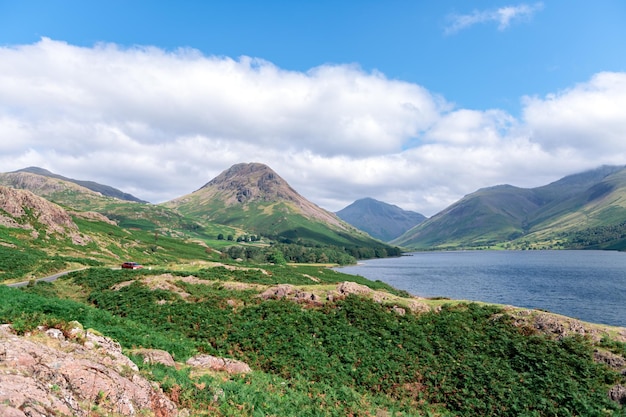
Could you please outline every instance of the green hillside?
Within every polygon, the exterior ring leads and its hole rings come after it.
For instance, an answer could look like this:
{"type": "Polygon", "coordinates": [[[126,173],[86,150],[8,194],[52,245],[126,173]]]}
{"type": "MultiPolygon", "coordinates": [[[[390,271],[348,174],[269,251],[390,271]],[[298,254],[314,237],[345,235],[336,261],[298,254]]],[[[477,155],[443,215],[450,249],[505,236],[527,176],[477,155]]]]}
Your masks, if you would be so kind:
{"type": "Polygon", "coordinates": [[[343,221],[334,214],[322,209],[301,196],[273,171],[263,164],[251,163],[249,164],[238,164],[225,171],[195,192],[163,204],[187,217],[243,229],[252,234],[259,235],[280,243],[297,244],[308,246],[329,246],[344,248],[349,251],[360,248],[377,248],[390,255],[399,254],[399,250],[373,238],[343,221]]]}
{"type": "MultiPolygon", "coordinates": [[[[580,239],[574,243],[574,234],[599,228],[614,227],[626,221],[626,169],[622,167],[602,167],[595,170],[569,176],[548,185],[531,189],[524,189],[506,185],[482,189],[465,197],[451,206],[406,233],[391,243],[413,249],[429,249],[487,247],[526,248],[581,248],[580,239]]],[[[605,241],[603,247],[611,247],[611,242],[605,241]]]]}
{"type": "Polygon", "coordinates": [[[384,285],[319,267],[291,267],[252,265],[233,265],[229,268],[219,267],[180,270],[162,269],[133,271],[92,268],[70,274],[52,284],[42,283],[22,290],[0,287],[0,322],[11,323],[18,332],[36,331],[38,324],[66,330],[74,319],[90,329],[116,339],[133,359],[143,375],[159,384],[167,395],[193,416],[247,416],[258,415],[303,416],[519,416],[624,415],[624,407],[608,399],[608,389],[626,381],[626,377],[603,362],[594,362],[594,350],[614,359],[626,355],[626,343],[613,339],[614,329],[596,327],[593,331],[607,337],[593,341],[570,333],[554,338],[535,329],[532,317],[548,318],[545,313],[519,314],[515,310],[448,301],[420,300],[419,304],[384,285]],[[199,352],[246,362],[254,370],[248,374],[229,374],[217,371],[194,372],[184,362],[199,352]],[[161,349],[170,353],[179,365],[175,367],[145,363],[137,348],[161,349]],[[298,298],[260,297],[278,285],[289,285],[308,296],[298,298]],[[335,292],[352,280],[360,295],[335,292]],[[327,302],[329,292],[336,296],[327,302]]]}

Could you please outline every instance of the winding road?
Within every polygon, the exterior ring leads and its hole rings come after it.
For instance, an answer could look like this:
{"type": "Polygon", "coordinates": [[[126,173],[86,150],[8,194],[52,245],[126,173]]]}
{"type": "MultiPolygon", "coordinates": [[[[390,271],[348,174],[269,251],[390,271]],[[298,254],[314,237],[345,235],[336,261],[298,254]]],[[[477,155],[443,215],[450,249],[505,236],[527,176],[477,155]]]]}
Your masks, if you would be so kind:
{"type": "MultiPolygon", "coordinates": [[[[41,281],[50,282],[54,281],[59,278],[72,272],[78,271],[83,269],[85,268],[81,268],[79,269],[71,270],[62,272],[42,278],[34,280],[34,281],[39,282],[41,281]]],[[[6,286],[11,287],[23,287],[28,285],[32,280],[28,280],[30,281],[24,281],[10,284],[6,284],[6,286]]]]}

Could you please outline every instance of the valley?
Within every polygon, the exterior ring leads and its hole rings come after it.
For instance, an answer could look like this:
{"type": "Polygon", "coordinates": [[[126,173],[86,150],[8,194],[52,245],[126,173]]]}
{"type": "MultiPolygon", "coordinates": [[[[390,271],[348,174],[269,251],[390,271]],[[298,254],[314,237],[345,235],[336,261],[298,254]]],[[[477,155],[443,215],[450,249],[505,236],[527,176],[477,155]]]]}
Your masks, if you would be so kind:
{"type": "Polygon", "coordinates": [[[140,415],[160,417],[281,415],[286,416],[464,416],[573,415],[624,415],[626,398],[626,329],[587,323],[535,310],[437,298],[419,298],[378,281],[334,271],[328,265],[352,264],[358,259],[395,256],[403,250],[378,240],[304,199],[262,163],[236,165],[195,192],[159,206],[108,196],[66,179],[29,172],[0,174],[0,281],[4,284],[27,281],[21,288],[0,287],[0,386],[14,386],[17,371],[24,390],[0,390],[0,414],[20,417],[37,413],[49,415],[103,416],[140,415]],[[52,282],[34,280],[67,270],[74,270],[52,282]],[[143,269],[120,269],[121,262],[141,262],[143,269]],[[95,389],[80,384],[87,378],[95,389]]]}

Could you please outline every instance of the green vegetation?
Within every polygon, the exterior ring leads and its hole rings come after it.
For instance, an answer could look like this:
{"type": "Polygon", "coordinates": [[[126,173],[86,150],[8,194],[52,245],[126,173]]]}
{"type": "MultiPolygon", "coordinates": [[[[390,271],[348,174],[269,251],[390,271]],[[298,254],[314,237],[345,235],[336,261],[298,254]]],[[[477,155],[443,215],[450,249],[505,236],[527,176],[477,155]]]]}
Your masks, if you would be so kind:
{"type": "MultiPolygon", "coordinates": [[[[191,271],[90,269],[74,272],[53,284],[43,283],[20,290],[0,287],[0,322],[12,322],[19,331],[29,331],[41,323],[60,328],[73,319],[119,341],[127,350],[138,347],[167,349],[179,363],[200,352],[246,361],[256,371],[243,377],[212,373],[196,376],[187,366],[179,369],[143,364],[141,358],[133,358],[145,375],[159,383],[183,407],[192,408],[192,414],[227,416],[249,415],[340,416],[348,415],[445,416],[590,416],[625,415],[625,409],[607,399],[608,387],[626,379],[623,375],[593,361],[594,344],[588,339],[573,336],[555,340],[514,324],[514,320],[497,306],[444,302],[440,311],[399,315],[388,305],[353,295],[315,305],[282,300],[264,300],[256,296],[262,289],[252,286],[235,289],[228,282],[259,285],[291,284],[323,287],[350,279],[379,290],[392,290],[389,286],[315,266],[251,266],[204,268],[191,271]],[[178,290],[151,289],[146,278],[172,275],[178,290]],[[71,286],[81,295],[73,300],[59,298],[71,286]],[[195,281],[182,279],[194,275],[195,281]]],[[[624,345],[606,338],[600,345],[622,355],[624,345]]]]}
{"type": "MultiPolygon", "coordinates": [[[[284,201],[297,201],[297,194],[281,202],[259,199],[244,206],[226,205],[223,200],[194,196],[180,213],[164,206],[125,202],[68,188],[51,196],[65,207],[104,214],[118,224],[89,213],[73,213],[80,235],[58,234],[43,226],[31,209],[15,221],[31,229],[0,226],[0,282],[29,280],[65,270],[78,269],[53,283],[42,282],[17,289],[0,286],[0,323],[9,322],[18,333],[31,331],[42,325],[66,330],[72,320],[118,341],[129,354],[138,347],[168,350],[180,366],[145,365],[140,357],[133,357],[144,375],[157,382],[180,407],[189,407],[193,416],[625,416],[626,407],[610,401],[606,393],[613,384],[626,384],[626,375],[593,360],[595,348],[626,357],[626,344],[608,336],[599,342],[578,336],[564,336],[556,341],[495,306],[439,300],[426,300],[420,307],[432,306],[431,312],[411,312],[417,301],[381,282],[347,275],[323,267],[325,263],[346,264],[357,259],[400,255],[399,249],[371,239],[367,235],[312,220],[284,201]],[[245,376],[206,372],[199,376],[183,363],[200,352],[245,361],[255,371],[245,376]],[[305,295],[295,300],[260,297],[261,293],[283,283],[305,295]],[[351,281],[387,295],[349,295],[337,291],[343,281],[351,281]],[[145,265],[143,270],[121,270],[118,264],[129,259],[145,265]]],[[[622,211],[600,204],[607,195],[621,198],[614,183],[594,186],[605,173],[599,171],[590,177],[569,179],[538,189],[521,191],[512,187],[488,188],[453,208],[458,215],[426,221],[424,229],[437,229],[424,241],[444,247],[469,244],[478,247],[503,246],[503,240],[530,248],[550,244],[566,246],[578,242],[586,247],[618,248],[624,238],[622,211]],[[534,227],[549,225],[558,212],[567,217],[589,202],[587,214],[596,220],[585,229],[552,228],[550,233],[529,238],[534,227]],[[530,220],[523,216],[547,201],[553,201],[548,215],[530,220]],[[449,233],[475,231],[471,239],[449,233]],[[572,200],[557,201],[566,192],[572,200]]],[[[277,183],[275,174],[269,172],[257,182],[266,197],[277,183]]],[[[253,194],[244,180],[229,198],[244,200],[253,194]]],[[[281,193],[292,192],[282,184],[281,193]]]]}
{"type": "Polygon", "coordinates": [[[626,214],[626,169],[622,167],[601,167],[601,168],[570,176],[542,187],[526,189],[505,185],[482,189],[468,195],[436,215],[406,233],[391,243],[404,247],[418,250],[473,249],[494,248],[517,249],[603,249],[626,250],[626,238],[624,233],[626,214]]]}

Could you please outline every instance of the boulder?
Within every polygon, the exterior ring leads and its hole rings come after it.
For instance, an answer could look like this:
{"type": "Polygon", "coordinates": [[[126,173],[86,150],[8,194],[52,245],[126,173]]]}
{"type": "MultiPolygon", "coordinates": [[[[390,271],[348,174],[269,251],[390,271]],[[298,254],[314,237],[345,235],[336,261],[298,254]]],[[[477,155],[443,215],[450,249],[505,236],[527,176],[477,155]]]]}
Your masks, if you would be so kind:
{"type": "Polygon", "coordinates": [[[300,289],[292,285],[286,284],[281,284],[270,288],[269,288],[259,295],[260,298],[266,299],[286,299],[298,302],[309,303],[321,303],[321,298],[317,294],[300,290],[300,289]]]}
{"type": "Polygon", "coordinates": [[[623,386],[618,384],[611,388],[609,392],[609,397],[611,400],[616,402],[621,405],[626,405],[626,387],[623,386]]]}
{"type": "Polygon", "coordinates": [[[250,367],[244,362],[232,359],[217,357],[209,355],[198,355],[191,358],[186,362],[188,366],[214,371],[226,372],[230,374],[235,374],[248,373],[252,371],[250,367]]]}
{"type": "Polygon", "coordinates": [[[176,363],[170,353],[166,351],[157,349],[137,349],[132,351],[132,353],[143,357],[143,362],[151,364],[161,364],[166,366],[175,367],[176,363]]]}

